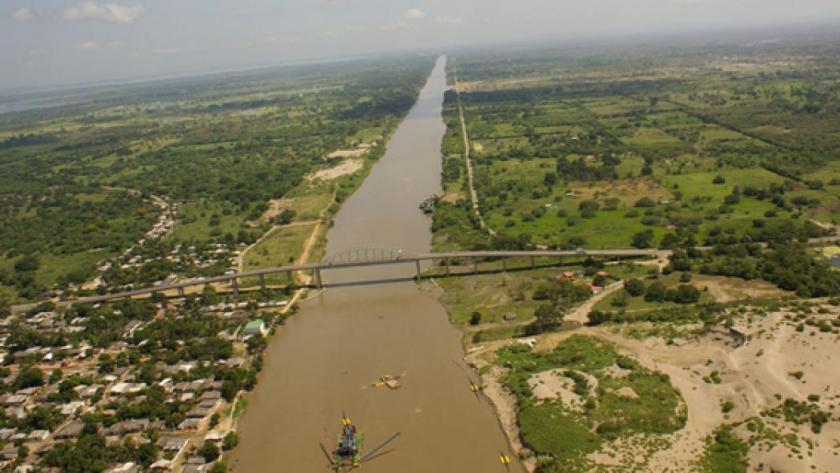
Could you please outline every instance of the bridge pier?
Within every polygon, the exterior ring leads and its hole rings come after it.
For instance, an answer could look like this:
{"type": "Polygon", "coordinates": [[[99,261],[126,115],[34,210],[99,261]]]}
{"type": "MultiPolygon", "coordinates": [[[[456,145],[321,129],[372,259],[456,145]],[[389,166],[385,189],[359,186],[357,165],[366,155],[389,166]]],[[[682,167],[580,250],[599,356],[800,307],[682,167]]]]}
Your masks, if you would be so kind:
{"type": "Polygon", "coordinates": [[[233,294],[236,296],[240,295],[239,294],[239,291],[238,282],[237,278],[234,278],[230,281],[232,281],[233,294]]]}
{"type": "Polygon", "coordinates": [[[421,264],[419,259],[417,259],[416,261],[415,259],[416,267],[416,274],[415,279],[417,279],[419,281],[421,277],[421,264]]]}
{"type": "Polygon", "coordinates": [[[506,272],[507,270],[507,262],[506,258],[503,257],[502,260],[502,264],[503,272],[506,272]]]}
{"type": "Polygon", "coordinates": [[[447,259],[444,260],[445,269],[445,273],[448,277],[450,274],[450,267],[449,260],[447,259]]]}
{"type": "Polygon", "coordinates": [[[478,274],[478,261],[479,260],[475,259],[473,261],[473,274],[478,274]]]}
{"type": "Polygon", "coordinates": [[[317,288],[322,290],[323,286],[321,272],[319,268],[316,268],[313,273],[317,288]]]}
{"type": "Polygon", "coordinates": [[[535,257],[533,256],[531,256],[530,259],[531,265],[531,269],[534,270],[536,269],[535,261],[535,257]]]}
{"type": "Polygon", "coordinates": [[[183,287],[178,287],[177,289],[177,293],[179,297],[185,297],[185,291],[183,287]]]}
{"type": "Polygon", "coordinates": [[[259,277],[259,283],[262,289],[264,290],[266,289],[266,285],[265,276],[264,274],[260,274],[259,277]]]}

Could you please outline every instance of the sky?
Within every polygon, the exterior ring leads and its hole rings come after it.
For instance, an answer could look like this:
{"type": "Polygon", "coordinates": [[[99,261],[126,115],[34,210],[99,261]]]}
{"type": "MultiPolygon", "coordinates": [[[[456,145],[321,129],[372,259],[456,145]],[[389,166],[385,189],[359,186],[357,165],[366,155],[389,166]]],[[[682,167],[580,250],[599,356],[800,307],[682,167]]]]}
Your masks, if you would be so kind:
{"type": "Polygon", "coordinates": [[[151,78],[279,64],[322,58],[335,58],[401,50],[443,50],[448,47],[520,41],[559,41],[644,33],[668,33],[718,28],[840,20],[840,0],[296,0],[0,0],[0,90],[151,78]]]}

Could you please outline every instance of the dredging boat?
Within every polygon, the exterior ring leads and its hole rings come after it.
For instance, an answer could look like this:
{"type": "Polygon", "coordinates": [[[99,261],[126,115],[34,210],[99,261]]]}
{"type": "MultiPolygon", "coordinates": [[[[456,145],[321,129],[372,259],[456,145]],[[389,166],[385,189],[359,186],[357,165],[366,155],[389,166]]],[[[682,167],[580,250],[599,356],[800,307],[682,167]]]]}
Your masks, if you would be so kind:
{"type": "Polygon", "coordinates": [[[363,463],[372,459],[386,446],[399,436],[399,431],[380,444],[375,448],[363,455],[362,451],[363,443],[363,435],[357,431],[356,427],[345,414],[342,418],[342,432],[337,436],[336,445],[330,454],[322,443],[320,446],[328,461],[331,469],[336,472],[344,472],[358,467],[363,463]]]}

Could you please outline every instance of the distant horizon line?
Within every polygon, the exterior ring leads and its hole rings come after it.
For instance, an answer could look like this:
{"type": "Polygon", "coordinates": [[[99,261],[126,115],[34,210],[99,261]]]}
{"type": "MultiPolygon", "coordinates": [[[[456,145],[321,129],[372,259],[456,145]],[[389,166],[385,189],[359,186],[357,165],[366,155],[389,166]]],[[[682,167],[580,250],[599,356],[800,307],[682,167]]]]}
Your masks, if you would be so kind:
{"type": "Polygon", "coordinates": [[[126,86],[174,80],[253,72],[277,68],[345,62],[406,54],[431,54],[435,49],[440,55],[455,50],[479,50],[497,47],[545,47],[550,48],[563,46],[572,47],[605,47],[622,40],[625,46],[633,45],[640,46],[667,38],[697,39],[723,33],[755,35],[772,28],[779,28],[789,35],[793,33],[813,33],[823,36],[834,33],[840,41],[840,31],[824,29],[840,24],[840,17],[815,21],[793,21],[763,25],[719,26],[676,31],[672,30],[627,32],[608,35],[578,35],[574,38],[553,36],[540,38],[514,39],[499,41],[464,42],[450,45],[372,51],[342,56],[315,56],[282,62],[267,63],[233,64],[221,67],[143,76],[109,78],[98,80],[30,86],[25,85],[5,87],[0,87],[0,104],[10,104],[39,96],[67,92],[88,92],[89,89],[126,86]],[[800,31],[809,27],[820,27],[820,31],[800,31]]]}

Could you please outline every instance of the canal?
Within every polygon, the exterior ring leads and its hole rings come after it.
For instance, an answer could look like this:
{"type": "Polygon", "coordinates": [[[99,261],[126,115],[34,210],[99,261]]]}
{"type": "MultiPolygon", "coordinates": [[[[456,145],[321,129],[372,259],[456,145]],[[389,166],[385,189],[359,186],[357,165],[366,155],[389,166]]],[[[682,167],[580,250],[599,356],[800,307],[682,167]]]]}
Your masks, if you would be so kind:
{"type": "MultiPolygon", "coordinates": [[[[372,447],[398,430],[402,434],[385,454],[362,465],[359,471],[374,473],[504,472],[497,455],[508,446],[490,405],[470,392],[468,376],[461,361],[464,355],[459,331],[449,324],[444,308],[432,297],[418,290],[411,282],[332,287],[303,303],[300,311],[272,336],[257,389],[247,397],[249,404],[239,424],[241,442],[230,462],[235,472],[279,472],[302,473],[329,471],[319,441],[331,450],[339,431],[342,412],[346,412],[365,436],[365,446],[372,447]],[[403,375],[401,389],[391,390],[370,386],[383,374],[403,375]]],[[[443,95],[446,89],[445,58],[440,58],[410,113],[389,141],[387,151],[359,190],[345,202],[328,234],[327,257],[352,248],[372,245],[419,253],[430,251],[432,222],[416,208],[422,199],[440,190],[440,143],[446,127],[441,118],[443,95]]],[[[387,279],[413,275],[414,265],[365,269],[362,277],[387,279]]],[[[350,275],[335,270],[323,273],[326,282],[339,283],[350,275]]],[[[519,465],[511,465],[511,471],[521,472],[519,465]]]]}

